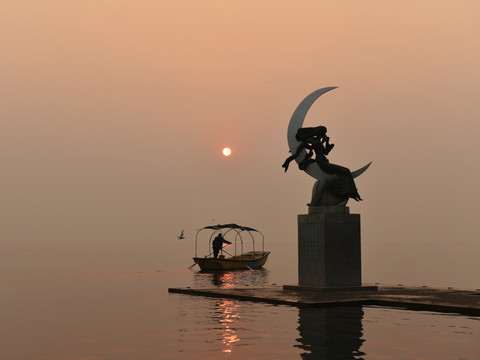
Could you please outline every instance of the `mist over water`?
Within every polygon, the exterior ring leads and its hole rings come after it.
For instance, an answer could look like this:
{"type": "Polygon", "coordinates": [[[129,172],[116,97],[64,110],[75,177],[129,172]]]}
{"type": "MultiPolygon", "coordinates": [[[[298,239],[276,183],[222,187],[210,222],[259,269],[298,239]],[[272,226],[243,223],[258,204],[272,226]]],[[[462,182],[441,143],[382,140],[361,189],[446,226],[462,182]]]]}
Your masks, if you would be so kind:
{"type": "Polygon", "coordinates": [[[169,287],[251,287],[296,283],[296,260],[288,261],[295,251],[295,244],[278,244],[265,247],[273,252],[264,270],[209,273],[186,269],[191,265],[194,248],[192,243],[173,240],[167,249],[161,243],[111,244],[3,244],[0,248],[0,279],[2,283],[0,341],[0,358],[15,360],[44,359],[111,359],[122,360],[167,358],[172,359],[206,358],[297,359],[336,359],[340,356],[351,359],[450,359],[455,358],[476,359],[479,349],[480,322],[477,318],[371,307],[308,309],[167,293],[169,287]]]}
{"type": "Polygon", "coordinates": [[[314,103],[303,125],[325,125],[335,147],[328,160],[354,170],[373,160],[370,169],[355,181],[364,202],[350,202],[351,212],[361,214],[363,282],[479,289],[478,203],[480,110],[478,103],[480,48],[478,40],[480,4],[477,0],[439,1],[290,1],[123,1],[3,0],[0,21],[2,25],[0,162],[2,166],[0,213],[0,329],[0,358],[9,360],[138,359],[216,357],[274,359],[322,356],[336,348],[328,338],[315,338],[316,334],[339,334],[334,325],[349,323],[346,341],[351,357],[415,359],[469,359],[480,351],[471,339],[479,334],[476,319],[366,308],[344,312],[300,311],[294,308],[170,295],[165,290],[172,286],[235,286],[297,283],[297,214],[306,213],[314,180],[293,166],[285,174],[280,166],[289,154],[285,135],[291,114],[304,97],[320,87],[339,86],[314,103]],[[191,271],[195,230],[203,226],[231,222],[258,228],[266,237],[266,250],[272,251],[264,271],[215,276],[191,271]],[[182,228],[187,236],[184,242],[175,241],[182,228]],[[233,150],[228,159],[220,152],[226,146],[233,150]]]}
{"type": "Polygon", "coordinates": [[[307,1],[301,5],[284,1],[227,3],[215,0],[200,4],[195,1],[112,1],[71,3],[60,1],[5,0],[0,22],[4,25],[2,67],[0,152],[2,200],[0,207],[0,242],[163,242],[165,249],[183,228],[190,237],[199,226],[235,222],[260,229],[271,241],[296,241],[296,214],[306,213],[314,180],[294,166],[285,174],[281,165],[289,154],[286,138],[287,124],[298,103],[311,92],[325,86],[339,86],[319,99],[309,111],[304,126],[325,125],[334,147],[328,160],[354,170],[373,160],[370,169],[355,181],[364,202],[350,204],[352,213],[361,213],[367,278],[406,273],[391,281],[407,282],[416,273],[422,283],[480,287],[474,283],[480,264],[471,254],[480,252],[477,231],[480,173],[475,166],[480,152],[477,96],[480,53],[476,34],[480,33],[478,1],[363,1],[327,2],[307,1]],[[233,154],[226,159],[220,150],[230,146],[233,154]]]}

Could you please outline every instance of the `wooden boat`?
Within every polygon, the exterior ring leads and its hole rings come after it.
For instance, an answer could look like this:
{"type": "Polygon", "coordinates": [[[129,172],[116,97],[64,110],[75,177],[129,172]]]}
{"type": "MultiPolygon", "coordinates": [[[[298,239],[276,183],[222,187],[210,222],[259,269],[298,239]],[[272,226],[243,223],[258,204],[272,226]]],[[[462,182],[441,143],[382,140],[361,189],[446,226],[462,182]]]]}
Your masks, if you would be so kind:
{"type": "Polygon", "coordinates": [[[233,270],[260,269],[266,262],[270,253],[264,250],[264,237],[259,231],[249,227],[242,226],[235,224],[226,224],[222,225],[208,226],[198,230],[195,240],[195,250],[194,265],[198,264],[201,270],[233,270]],[[219,232],[226,240],[230,239],[233,255],[225,249],[225,244],[218,257],[214,258],[211,251],[212,241],[219,232]],[[198,257],[198,244],[199,234],[204,230],[210,230],[211,234],[209,238],[208,245],[209,254],[203,257],[198,257]],[[251,239],[251,244],[252,250],[244,252],[244,239],[245,235],[251,239]],[[262,250],[255,250],[255,235],[261,236],[262,244],[262,250]]]}
{"type": "Polygon", "coordinates": [[[196,257],[192,259],[198,264],[201,270],[228,270],[251,269],[259,269],[265,264],[270,253],[269,251],[254,251],[243,254],[226,258],[221,256],[217,259],[211,258],[200,258],[196,257]]]}

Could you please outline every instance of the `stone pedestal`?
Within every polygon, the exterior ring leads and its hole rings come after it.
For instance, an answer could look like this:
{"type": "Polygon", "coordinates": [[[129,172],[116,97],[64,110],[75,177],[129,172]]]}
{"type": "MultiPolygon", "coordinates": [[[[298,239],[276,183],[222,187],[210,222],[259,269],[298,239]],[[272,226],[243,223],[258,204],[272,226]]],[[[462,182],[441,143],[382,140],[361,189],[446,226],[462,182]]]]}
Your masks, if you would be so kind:
{"type": "Polygon", "coordinates": [[[308,214],[298,215],[298,268],[299,272],[298,287],[331,288],[353,288],[362,287],[361,270],[361,253],[360,214],[350,214],[348,207],[343,206],[329,207],[311,207],[308,214]]]}

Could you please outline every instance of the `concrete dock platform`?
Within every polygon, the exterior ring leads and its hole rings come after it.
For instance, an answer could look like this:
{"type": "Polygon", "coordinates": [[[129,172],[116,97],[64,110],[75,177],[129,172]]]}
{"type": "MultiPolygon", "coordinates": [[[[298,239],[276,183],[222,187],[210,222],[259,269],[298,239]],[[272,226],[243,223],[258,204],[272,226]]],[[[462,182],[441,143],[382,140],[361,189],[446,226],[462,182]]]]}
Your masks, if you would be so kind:
{"type": "Polygon", "coordinates": [[[378,290],[369,289],[358,291],[337,290],[323,291],[308,289],[298,289],[294,286],[272,286],[257,288],[244,287],[240,288],[168,288],[169,293],[176,293],[221,298],[231,298],[240,300],[288,305],[301,307],[360,306],[358,305],[381,306],[413,310],[430,311],[446,313],[454,313],[471,316],[480,316],[480,291],[475,291],[421,287],[387,286],[378,285],[378,290]]]}

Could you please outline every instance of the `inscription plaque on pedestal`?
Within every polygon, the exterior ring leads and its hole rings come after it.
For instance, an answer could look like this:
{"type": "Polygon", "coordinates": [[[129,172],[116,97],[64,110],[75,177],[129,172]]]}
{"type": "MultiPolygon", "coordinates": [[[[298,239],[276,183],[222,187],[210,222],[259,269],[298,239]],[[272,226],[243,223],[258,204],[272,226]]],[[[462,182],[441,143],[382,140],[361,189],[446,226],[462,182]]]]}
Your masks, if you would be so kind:
{"type": "Polygon", "coordinates": [[[298,282],[299,286],[316,287],[356,287],[361,286],[361,257],[360,234],[360,215],[345,213],[317,213],[313,214],[298,215],[298,282]]]}

